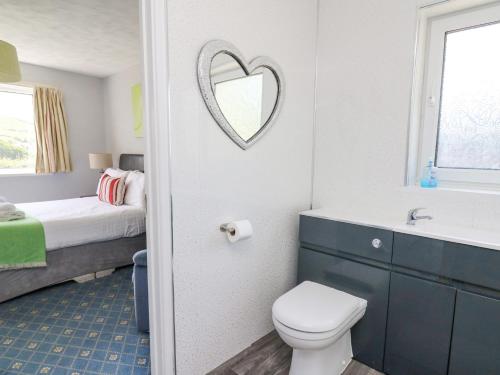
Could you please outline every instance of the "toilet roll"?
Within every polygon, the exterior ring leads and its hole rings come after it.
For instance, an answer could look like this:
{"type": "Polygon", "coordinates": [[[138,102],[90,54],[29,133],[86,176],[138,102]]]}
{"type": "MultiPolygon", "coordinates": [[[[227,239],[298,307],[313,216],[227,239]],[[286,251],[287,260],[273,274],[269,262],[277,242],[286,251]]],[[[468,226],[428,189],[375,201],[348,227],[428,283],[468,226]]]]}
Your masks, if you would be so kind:
{"type": "Polygon", "coordinates": [[[228,238],[230,242],[235,242],[247,239],[251,237],[253,233],[253,229],[251,223],[247,220],[241,220],[232,222],[227,225],[227,229],[226,233],[228,238]]]}

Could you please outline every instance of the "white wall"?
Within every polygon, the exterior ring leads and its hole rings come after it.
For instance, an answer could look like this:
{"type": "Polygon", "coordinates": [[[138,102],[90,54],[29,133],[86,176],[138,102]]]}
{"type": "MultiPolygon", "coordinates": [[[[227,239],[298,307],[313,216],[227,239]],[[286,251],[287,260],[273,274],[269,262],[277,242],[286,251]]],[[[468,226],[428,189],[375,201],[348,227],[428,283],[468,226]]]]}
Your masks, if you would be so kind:
{"type": "Polygon", "coordinates": [[[416,33],[417,0],[320,0],[319,57],[316,165],[314,184],[314,208],[329,207],[339,212],[351,215],[388,216],[404,220],[408,209],[414,207],[428,207],[436,221],[470,227],[474,226],[486,229],[500,229],[500,196],[496,194],[487,194],[453,191],[423,191],[419,188],[403,188],[406,164],[407,136],[414,47],[414,40],[416,33]]]}
{"type": "Polygon", "coordinates": [[[309,208],[311,188],[313,102],[314,97],[315,31],[316,3],[309,0],[256,0],[251,2],[240,0],[213,0],[208,2],[177,0],[168,0],[168,21],[170,66],[172,173],[175,307],[177,370],[178,375],[204,374],[272,330],[271,307],[274,300],[295,283],[298,246],[298,212],[309,208]],[[235,44],[248,59],[267,54],[280,64],[286,81],[286,94],[282,111],[273,127],[260,141],[247,151],[242,151],[221,131],[208,112],[198,89],[196,70],[199,51],[206,42],[215,38],[227,40],[235,44]],[[218,228],[222,222],[248,218],[254,226],[254,237],[244,242],[230,244],[218,228]]]}
{"type": "Polygon", "coordinates": [[[118,158],[121,153],[144,153],[144,138],[136,138],[133,130],[134,128],[132,107],[131,90],[132,86],[142,82],[142,69],[140,65],[136,65],[122,72],[117,73],[104,79],[104,97],[106,140],[106,144],[105,151],[113,153],[115,165],[117,166],[118,162],[118,158]]]}
{"type": "Polygon", "coordinates": [[[93,77],[27,64],[21,64],[23,80],[29,82],[49,85],[61,89],[68,122],[69,146],[73,169],[72,173],[37,176],[22,176],[12,177],[0,176],[0,195],[4,195],[13,202],[26,202],[70,198],[78,197],[82,195],[95,193],[98,176],[97,172],[89,169],[88,158],[88,152],[104,149],[103,99],[101,79],[93,77]]]}

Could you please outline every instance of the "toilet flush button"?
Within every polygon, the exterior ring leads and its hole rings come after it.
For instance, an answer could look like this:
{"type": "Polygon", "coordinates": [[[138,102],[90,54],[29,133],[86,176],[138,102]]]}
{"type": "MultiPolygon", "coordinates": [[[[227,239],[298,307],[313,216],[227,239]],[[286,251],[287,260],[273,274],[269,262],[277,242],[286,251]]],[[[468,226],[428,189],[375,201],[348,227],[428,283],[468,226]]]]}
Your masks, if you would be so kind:
{"type": "Polygon", "coordinates": [[[372,240],[372,246],[377,249],[381,248],[382,246],[382,241],[380,239],[376,238],[372,240]]]}

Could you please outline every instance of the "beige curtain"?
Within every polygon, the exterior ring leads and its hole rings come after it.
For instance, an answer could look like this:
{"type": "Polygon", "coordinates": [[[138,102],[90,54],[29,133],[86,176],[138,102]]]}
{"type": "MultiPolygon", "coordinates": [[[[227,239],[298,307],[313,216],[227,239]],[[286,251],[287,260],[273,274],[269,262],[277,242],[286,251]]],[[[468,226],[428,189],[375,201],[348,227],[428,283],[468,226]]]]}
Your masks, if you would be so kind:
{"type": "Polygon", "coordinates": [[[36,163],[36,174],[63,172],[69,172],[72,170],[68,146],[68,140],[67,123],[62,101],[62,94],[60,90],[54,88],[42,87],[35,87],[34,92],[34,107],[37,148],[36,163]]]}

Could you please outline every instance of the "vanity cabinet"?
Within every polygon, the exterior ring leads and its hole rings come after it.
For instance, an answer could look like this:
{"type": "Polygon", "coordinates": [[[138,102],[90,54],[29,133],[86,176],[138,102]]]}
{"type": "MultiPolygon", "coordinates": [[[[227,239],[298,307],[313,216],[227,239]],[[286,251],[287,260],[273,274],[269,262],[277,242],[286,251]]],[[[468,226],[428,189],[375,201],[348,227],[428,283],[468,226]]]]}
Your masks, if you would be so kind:
{"type": "Polygon", "coordinates": [[[494,299],[463,291],[459,291],[457,296],[451,349],[449,375],[492,375],[500,373],[500,300],[494,299]]]}
{"type": "Polygon", "coordinates": [[[500,375],[500,251],[453,242],[396,232],[386,229],[303,215],[300,221],[300,243],[298,275],[299,282],[309,280],[333,287],[368,300],[366,315],[352,328],[352,342],[355,359],[389,375],[500,375]]]}
{"type": "Polygon", "coordinates": [[[375,369],[382,370],[384,353],[390,274],[389,270],[374,267],[339,257],[307,249],[301,248],[299,254],[299,260],[298,279],[299,283],[306,280],[317,282],[334,288],[364,299],[368,301],[367,308],[365,315],[351,330],[353,351],[355,358],[375,369]]]}
{"type": "Polygon", "coordinates": [[[447,375],[448,359],[452,330],[456,289],[445,285],[393,272],[391,276],[385,359],[385,372],[392,375],[447,375]]]}

